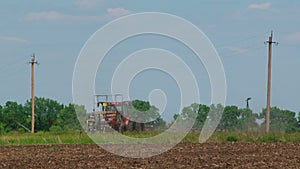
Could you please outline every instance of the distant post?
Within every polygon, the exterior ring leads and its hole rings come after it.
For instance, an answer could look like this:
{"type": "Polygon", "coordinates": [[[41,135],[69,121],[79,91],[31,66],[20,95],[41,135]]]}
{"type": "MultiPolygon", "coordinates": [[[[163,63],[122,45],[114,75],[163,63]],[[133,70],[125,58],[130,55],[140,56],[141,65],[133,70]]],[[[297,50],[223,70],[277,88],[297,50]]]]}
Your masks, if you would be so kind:
{"type": "Polygon", "coordinates": [[[270,105],[271,89],[271,71],[272,55],[272,45],[275,44],[276,44],[277,46],[278,42],[273,42],[273,30],[271,33],[271,36],[269,36],[269,40],[264,43],[268,44],[268,74],[267,91],[267,98],[266,115],[266,133],[269,133],[270,129],[270,105]]]}
{"type": "Polygon", "coordinates": [[[246,100],[246,108],[249,109],[249,102],[251,99],[251,97],[248,97],[246,100]]]}
{"type": "Polygon", "coordinates": [[[35,60],[35,54],[33,54],[31,58],[31,61],[29,62],[31,65],[31,99],[32,103],[31,107],[32,111],[32,119],[31,123],[32,125],[31,129],[31,133],[34,133],[35,125],[35,104],[34,100],[35,102],[34,87],[34,65],[39,63],[35,60]]]}

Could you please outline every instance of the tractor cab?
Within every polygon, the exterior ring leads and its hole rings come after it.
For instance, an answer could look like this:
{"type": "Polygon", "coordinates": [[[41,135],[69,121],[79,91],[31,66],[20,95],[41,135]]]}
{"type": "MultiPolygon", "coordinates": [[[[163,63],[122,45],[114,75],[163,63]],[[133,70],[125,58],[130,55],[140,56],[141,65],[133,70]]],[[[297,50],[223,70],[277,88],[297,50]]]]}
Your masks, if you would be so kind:
{"type": "Polygon", "coordinates": [[[115,95],[95,95],[95,101],[93,114],[89,116],[94,118],[89,118],[89,120],[87,120],[88,126],[92,126],[87,128],[90,130],[93,131],[102,131],[109,130],[113,129],[117,131],[122,131],[126,130],[126,125],[128,125],[129,118],[127,116],[126,118],[127,112],[127,102],[123,102],[123,96],[119,94],[115,95]]]}

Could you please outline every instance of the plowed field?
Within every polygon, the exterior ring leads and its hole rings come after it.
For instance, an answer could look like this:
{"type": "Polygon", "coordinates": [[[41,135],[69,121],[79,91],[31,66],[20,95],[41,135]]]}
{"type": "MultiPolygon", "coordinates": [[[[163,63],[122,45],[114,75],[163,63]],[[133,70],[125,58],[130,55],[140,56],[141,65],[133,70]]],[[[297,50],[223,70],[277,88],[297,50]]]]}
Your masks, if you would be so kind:
{"type": "Polygon", "coordinates": [[[181,143],[169,151],[151,158],[139,159],[126,158],[114,155],[100,148],[96,145],[86,144],[88,145],[45,145],[23,146],[4,146],[0,147],[0,168],[41,168],[45,169],[50,168],[71,168],[75,169],[80,168],[121,168],[125,169],[130,168],[183,168],[187,169],[192,168],[282,168],[300,168],[300,143],[207,143],[203,144],[187,143],[181,143]]]}

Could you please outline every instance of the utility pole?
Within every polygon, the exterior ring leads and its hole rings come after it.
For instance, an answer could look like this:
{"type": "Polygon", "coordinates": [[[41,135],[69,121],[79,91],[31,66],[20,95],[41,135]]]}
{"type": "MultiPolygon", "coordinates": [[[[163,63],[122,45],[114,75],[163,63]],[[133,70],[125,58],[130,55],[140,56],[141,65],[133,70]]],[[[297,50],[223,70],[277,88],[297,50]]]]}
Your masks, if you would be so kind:
{"type": "Polygon", "coordinates": [[[34,107],[35,109],[35,104],[34,100],[35,102],[34,87],[34,65],[39,63],[35,60],[35,54],[33,54],[31,58],[31,61],[29,62],[31,65],[31,96],[32,106],[31,104],[32,112],[32,119],[31,123],[32,125],[31,129],[31,133],[34,133],[35,125],[35,114],[34,109],[35,111],[34,107]]]}
{"type": "Polygon", "coordinates": [[[269,36],[269,40],[264,43],[267,44],[268,44],[268,73],[267,90],[267,98],[266,115],[266,133],[269,133],[270,129],[270,108],[271,86],[271,71],[272,55],[272,45],[274,44],[278,45],[278,42],[273,42],[273,31],[271,31],[271,36],[269,36]]]}

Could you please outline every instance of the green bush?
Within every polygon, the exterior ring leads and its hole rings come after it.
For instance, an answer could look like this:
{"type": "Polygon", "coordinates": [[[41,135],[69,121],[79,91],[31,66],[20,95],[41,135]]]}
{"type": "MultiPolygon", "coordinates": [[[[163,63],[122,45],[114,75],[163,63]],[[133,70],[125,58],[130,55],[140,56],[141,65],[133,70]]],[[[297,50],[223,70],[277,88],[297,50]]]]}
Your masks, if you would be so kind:
{"type": "Polygon", "coordinates": [[[188,133],[182,141],[184,142],[197,143],[199,141],[199,137],[200,133],[193,132],[195,133],[188,133]]]}
{"type": "Polygon", "coordinates": [[[230,135],[229,137],[228,135],[226,141],[229,142],[237,142],[238,140],[237,136],[233,135],[230,135]]]}
{"type": "Polygon", "coordinates": [[[51,126],[49,130],[51,131],[49,132],[57,132],[62,131],[62,128],[60,126],[56,126],[55,125],[51,126]]]}
{"type": "Polygon", "coordinates": [[[25,133],[26,132],[24,128],[18,128],[18,132],[21,133],[25,133]]]}
{"type": "Polygon", "coordinates": [[[300,142],[300,133],[298,132],[299,133],[294,133],[285,135],[284,140],[286,142],[300,142]]]}
{"type": "Polygon", "coordinates": [[[259,137],[257,141],[260,142],[280,142],[281,141],[278,135],[271,133],[273,134],[267,134],[263,135],[260,137],[259,137]]]}
{"type": "Polygon", "coordinates": [[[0,121],[0,134],[4,134],[5,132],[5,130],[4,123],[1,123],[0,121]]]}

